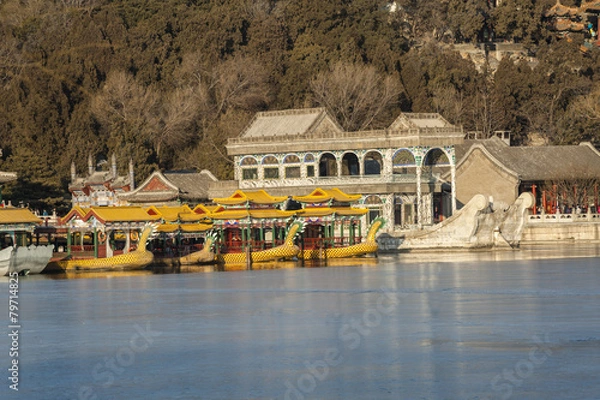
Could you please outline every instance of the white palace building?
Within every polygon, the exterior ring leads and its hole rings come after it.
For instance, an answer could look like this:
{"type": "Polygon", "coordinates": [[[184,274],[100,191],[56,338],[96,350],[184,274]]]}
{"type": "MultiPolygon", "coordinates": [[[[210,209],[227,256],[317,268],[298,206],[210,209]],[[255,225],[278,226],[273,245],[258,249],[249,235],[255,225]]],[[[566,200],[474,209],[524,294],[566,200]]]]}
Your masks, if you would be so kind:
{"type": "Polygon", "coordinates": [[[362,195],[359,207],[369,208],[366,224],[377,216],[383,216],[388,222],[386,229],[389,233],[416,229],[439,222],[456,211],[456,165],[454,145],[463,143],[464,135],[462,128],[451,124],[437,113],[402,113],[387,129],[367,131],[346,132],[324,108],[314,108],[259,112],[237,138],[229,139],[226,147],[229,155],[233,157],[235,169],[234,182],[217,181],[209,190],[210,197],[228,197],[235,189],[248,190],[263,189],[275,196],[302,196],[310,194],[315,188],[338,188],[346,193],[362,195]]]}

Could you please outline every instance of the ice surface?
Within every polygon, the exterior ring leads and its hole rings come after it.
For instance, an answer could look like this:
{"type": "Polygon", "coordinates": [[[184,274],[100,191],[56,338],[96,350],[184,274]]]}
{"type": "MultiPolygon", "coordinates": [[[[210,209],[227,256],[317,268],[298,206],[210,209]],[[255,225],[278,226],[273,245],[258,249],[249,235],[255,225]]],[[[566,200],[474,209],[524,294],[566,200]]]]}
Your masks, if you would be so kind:
{"type": "MultiPolygon", "coordinates": [[[[428,255],[392,256],[334,267],[281,269],[157,275],[152,273],[78,275],[78,279],[62,279],[61,275],[20,277],[20,381],[18,397],[25,399],[512,399],[600,399],[600,258],[516,259],[506,252],[499,262],[484,254],[468,257],[445,254],[446,262],[428,260],[428,255]]],[[[9,342],[6,335],[0,341],[2,368],[7,372],[9,342]]],[[[8,299],[8,281],[1,285],[0,296],[8,299]]],[[[1,398],[11,391],[5,374],[1,398]]]]}

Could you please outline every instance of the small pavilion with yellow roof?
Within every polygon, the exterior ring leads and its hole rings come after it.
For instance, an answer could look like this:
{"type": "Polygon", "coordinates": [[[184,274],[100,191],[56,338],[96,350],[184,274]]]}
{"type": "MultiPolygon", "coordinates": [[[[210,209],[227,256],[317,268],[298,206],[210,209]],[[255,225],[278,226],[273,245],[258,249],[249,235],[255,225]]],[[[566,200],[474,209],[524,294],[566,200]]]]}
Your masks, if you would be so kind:
{"type": "Polygon", "coordinates": [[[361,223],[363,218],[368,212],[368,208],[355,208],[351,206],[361,199],[362,195],[349,195],[337,188],[329,189],[316,188],[307,196],[293,196],[292,199],[303,204],[303,208],[297,211],[297,217],[304,219],[306,225],[302,245],[306,248],[316,248],[320,246],[331,247],[337,247],[361,243],[361,223]]]}
{"type": "MultiPolygon", "coordinates": [[[[75,206],[65,217],[61,218],[61,226],[57,227],[57,234],[62,234],[66,239],[66,255],[75,257],[80,256],[108,257],[129,252],[136,247],[140,232],[147,223],[159,221],[159,216],[149,214],[141,207],[97,207],[83,208],[75,206]]],[[[57,247],[62,246],[57,243],[57,247]]]]}
{"type": "Polygon", "coordinates": [[[283,210],[283,205],[289,198],[285,196],[272,196],[263,190],[253,191],[236,190],[231,196],[223,198],[214,198],[213,202],[219,206],[211,212],[210,216],[219,234],[219,240],[229,252],[245,251],[249,246],[255,251],[263,250],[277,246],[283,243],[286,232],[286,228],[291,218],[295,215],[296,211],[283,210]]]}
{"type": "Polygon", "coordinates": [[[0,207],[0,249],[15,245],[24,246],[31,244],[32,234],[36,226],[42,223],[42,220],[35,215],[29,210],[24,208],[0,207]]]}
{"type": "Polygon", "coordinates": [[[177,206],[152,206],[146,209],[148,214],[154,216],[158,216],[161,224],[158,228],[159,237],[151,242],[151,249],[157,258],[165,257],[182,256],[201,249],[204,241],[205,233],[213,227],[212,221],[209,217],[210,211],[206,206],[199,205],[192,209],[186,204],[177,206]]]}

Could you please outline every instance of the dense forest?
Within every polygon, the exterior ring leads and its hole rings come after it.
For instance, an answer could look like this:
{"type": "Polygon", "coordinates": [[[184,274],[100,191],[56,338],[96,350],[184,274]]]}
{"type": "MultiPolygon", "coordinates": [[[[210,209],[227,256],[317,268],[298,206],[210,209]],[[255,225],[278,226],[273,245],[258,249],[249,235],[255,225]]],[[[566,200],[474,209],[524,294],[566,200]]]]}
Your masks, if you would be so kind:
{"type": "MultiPolygon", "coordinates": [[[[3,0],[0,4],[0,149],[0,170],[18,172],[19,180],[4,186],[3,198],[26,202],[35,208],[67,208],[71,162],[75,161],[78,171],[86,171],[88,154],[93,153],[98,163],[115,154],[123,174],[131,157],[134,162],[138,183],[156,169],[208,169],[221,179],[232,178],[232,167],[224,148],[227,138],[237,136],[257,111],[326,106],[347,131],[385,127],[401,112],[438,112],[467,131],[492,132],[498,130],[512,131],[514,144],[527,144],[533,134],[549,143],[562,144],[590,141],[600,145],[600,50],[580,51],[586,32],[561,37],[548,29],[543,14],[555,0],[503,0],[498,7],[490,0],[334,0],[3,0]],[[493,40],[521,43],[536,63],[504,58],[495,69],[480,68],[453,49],[453,44],[486,42],[493,40]]],[[[579,1],[563,1],[564,5],[579,5],[579,1]]]]}

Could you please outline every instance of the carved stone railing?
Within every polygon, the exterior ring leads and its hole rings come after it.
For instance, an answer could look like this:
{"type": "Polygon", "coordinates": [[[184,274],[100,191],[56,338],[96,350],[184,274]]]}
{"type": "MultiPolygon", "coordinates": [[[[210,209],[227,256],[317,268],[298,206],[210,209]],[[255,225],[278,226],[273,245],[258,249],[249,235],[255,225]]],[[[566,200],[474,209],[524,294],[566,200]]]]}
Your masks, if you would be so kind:
{"type": "MultiPolygon", "coordinates": [[[[450,127],[452,128],[443,128],[416,128],[397,130],[379,130],[348,132],[336,132],[332,131],[322,132],[313,132],[306,134],[298,134],[294,136],[294,141],[317,139],[354,139],[375,138],[414,137],[445,137],[450,136],[463,137],[464,135],[462,128],[450,127]]],[[[228,145],[240,144],[263,143],[281,143],[283,139],[279,136],[258,136],[254,137],[244,137],[228,138],[228,145]]]]}
{"type": "Polygon", "coordinates": [[[596,213],[583,213],[579,214],[544,214],[528,215],[528,223],[565,223],[588,222],[600,222],[600,214],[596,213]]]}
{"type": "MultiPolygon", "coordinates": [[[[319,177],[303,178],[281,179],[245,180],[239,181],[239,185],[240,189],[277,187],[322,186],[347,185],[383,184],[396,183],[411,183],[416,184],[417,180],[415,174],[401,174],[392,176],[376,175],[350,175],[338,177],[319,177]]],[[[424,184],[437,182],[439,179],[439,174],[434,173],[432,174],[423,174],[420,181],[424,184]]]]}

